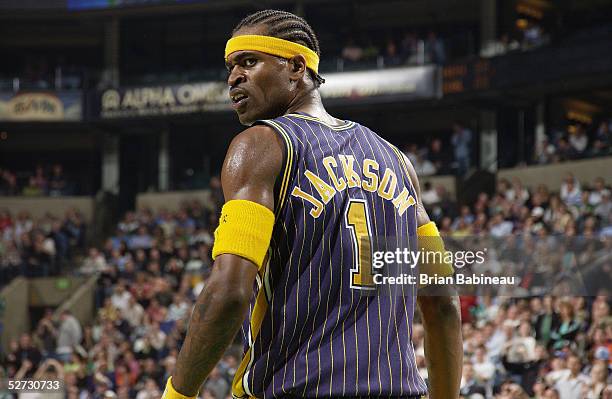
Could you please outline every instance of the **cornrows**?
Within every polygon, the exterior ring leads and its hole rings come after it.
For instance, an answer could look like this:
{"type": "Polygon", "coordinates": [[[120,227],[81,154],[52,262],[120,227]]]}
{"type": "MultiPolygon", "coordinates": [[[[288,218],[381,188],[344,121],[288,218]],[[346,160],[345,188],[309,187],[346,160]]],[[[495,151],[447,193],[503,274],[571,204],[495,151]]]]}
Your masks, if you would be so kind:
{"type": "MultiPolygon", "coordinates": [[[[294,42],[306,46],[320,56],[320,49],[318,40],[313,30],[307,22],[302,18],[289,12],[277,10],[263,10],[247,16],[233,29],[232,35],[236,33],[241,28],[247,26],[264,25],[268,28],[267,35],[294,42]]],[[[323,78],[309,69],[309,71],[317,88],[326,81],[323,78]]]]}

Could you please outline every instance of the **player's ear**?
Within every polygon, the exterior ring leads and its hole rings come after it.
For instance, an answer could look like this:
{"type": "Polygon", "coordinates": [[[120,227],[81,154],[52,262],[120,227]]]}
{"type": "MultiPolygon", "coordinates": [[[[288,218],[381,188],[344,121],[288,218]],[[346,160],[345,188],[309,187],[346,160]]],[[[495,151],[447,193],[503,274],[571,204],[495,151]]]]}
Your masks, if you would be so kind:
{"type": "Polygon", "coordinates": [[[306,72],[306,61],[304,55],[296,55],[288,60],[288,64],[290,68],[290,79],[296,81],[301,80],[306,72]]]}

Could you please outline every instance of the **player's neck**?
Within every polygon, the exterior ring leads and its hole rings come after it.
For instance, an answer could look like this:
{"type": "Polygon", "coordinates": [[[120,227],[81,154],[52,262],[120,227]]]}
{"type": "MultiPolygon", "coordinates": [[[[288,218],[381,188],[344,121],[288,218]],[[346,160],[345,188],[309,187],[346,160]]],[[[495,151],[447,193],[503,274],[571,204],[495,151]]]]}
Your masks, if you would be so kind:
{"type": "Polygon", "coordinates": [[[342,125],[344,121],[336,119],[327,112],[322,103],[319,91],[317,89],[313,89],[307,92],[306,92],[299,96],[296,96],[287,109],[287,114],[292,113],[304,113],[317,118],[326,123],[332,125],[342,125]]]}

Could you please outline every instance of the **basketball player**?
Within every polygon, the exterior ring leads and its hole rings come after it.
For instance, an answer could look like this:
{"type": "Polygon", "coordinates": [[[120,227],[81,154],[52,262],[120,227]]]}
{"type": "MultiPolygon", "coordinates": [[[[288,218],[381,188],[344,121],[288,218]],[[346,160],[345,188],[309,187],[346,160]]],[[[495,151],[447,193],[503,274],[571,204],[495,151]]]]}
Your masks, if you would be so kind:
{"type": "MultiPolygon", "coordinates": [[[[422,398],[428,389],[418,373],[411,338],[418,283],[402,287],[402,295],[381,295],[374,282],[372,264],[373,240],[384,241],[387,250],[394,237],[403,237],[424,247],[422,236],[440,236],[421,205],[418,181],[410,162],[395,148],[363,125],[330,116],[323,107],[318,89],[324,81],[318,73],[319,45],[313,30],[303,19],[285,11],[266,10],[246,17],[234,30],[225,50],[230,98],[241,123],[249,127],[233,139],[220,174],[225,198],[213,249],[214,269],[197,301],[173,376],[167,381],[164,399],[193,398],[234,337],[243,321],[245,352],[231,388],[234,398],[351,397],[383,397],[422,398]]],[[[418,301],[426,331],[425,347],[428,360],[429,397],[435,399],[458,398],[462,359],[459,312],[453,295],[422,295],[430,286],[419,291],[418,301]]],[[[428,272],[445,276],[453,273],[450,264],[432,264],[428,272]]]]}

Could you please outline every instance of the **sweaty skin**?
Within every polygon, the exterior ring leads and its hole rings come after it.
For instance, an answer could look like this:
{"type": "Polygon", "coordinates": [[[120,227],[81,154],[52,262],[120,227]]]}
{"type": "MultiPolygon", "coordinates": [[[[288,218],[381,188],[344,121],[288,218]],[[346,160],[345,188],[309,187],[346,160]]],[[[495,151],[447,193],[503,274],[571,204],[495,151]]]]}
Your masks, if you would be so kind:
{"type": "MultiPolygon", "coordinates": [[[[225,350],[232,342],[246,316],[254,282],[257,274],[257,266],[248,260],[232,254],[223,254],[216,258],[206,287],[198,297],[191,318],[187,335],[179,354],[176,369],[172,378],[173,387],[179,392],[188,396],[195,396],[201,384],[221,358],[225,350]]],[[[274,184],[282,166],[283,146],[277,134],[268,126],[253,126],[235,137],[230,146],[222,169],[221,180],[226,201],[237,199],[251,200],[274,210],[274,184]]]]}
{"type": "MultiPolygon", "coordinates": [[[[204,380],[212,370],[234,338],[246,316],[257,271],[256,265],[236,255],[224,254],[216,258],[207,284],[196,301],[186,338],[180,351],[172,381],[175,390],[186,396],[195,396],[204,380]]],[[[231,54],[226,62],[230,95],[239,93],[247,96],[247,100],[235,107],[240,122],[248,126],[258,119],[274,118],[291,112],[303,112],[316,117],[330,125],[341,125],[342,122],[328,114],[324,108],[318,91],[307,71],[305,58],[299,54],[288,60],[256,51],[238,51],[231,54]]],[[[253,201],[274,210],[274,185],[282,167],[284,145],[278,136],[269,126],[256,125],[247,129],[234,138],[228,150],[222,169],[221,177],[225,200],[242,199],[253,201]]],[[[457,307],[452,296],[419,296],[418,301],[424,319],[426,335],[425,340],[432,399],[452,399],[458,396],[461,371],[461,340],[457,307]]],[[[241,28],[235,35],[253,34],[267,35],[265,24],[241,28]]],[[[429,219],[419,200],[418,225],[426,224],[429,219]]],[[[419,189],[416,175],[412,169],[411,179],[419,189]]]]}
{"type": "MultiPolygon", "coordinates": [[[[418,293],[417,301],[423,320],[425,335],[425,354],[428,372],[429,392],[428,399],[438,399],[457,398],[459,394],[463,359],[463,347],[461,333],[461,325],[458,296],[447,286],[439,286],[435,285],[421,288],[418,293]]],[[[407,160],[409,174],[417,194],[417,225],[421,226],[431,221],[421,201],[420,187],[416,173],[411,163],[407,160]]]]}

